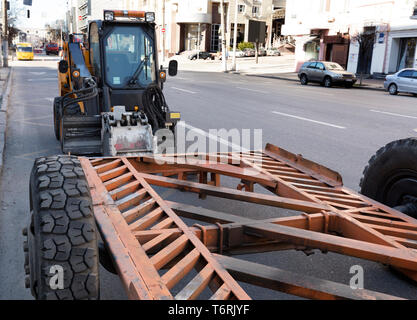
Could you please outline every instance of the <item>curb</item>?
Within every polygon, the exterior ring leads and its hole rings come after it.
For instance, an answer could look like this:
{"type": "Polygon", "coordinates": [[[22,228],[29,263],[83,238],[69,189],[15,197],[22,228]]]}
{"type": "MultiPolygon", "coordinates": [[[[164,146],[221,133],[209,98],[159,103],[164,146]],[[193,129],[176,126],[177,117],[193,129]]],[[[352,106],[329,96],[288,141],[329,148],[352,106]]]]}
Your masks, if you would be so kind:
{"type": "MultiPolygon", "coordinates": [[[[288,78],[276,76],[260,75],[252,74],[248,74],[236,72],[232,72],[235,74],[243,75],[247,76],[258,77],[264,78],[281,80],[295,82],[299,82],[299,80],[297,79],[288,78]]],[[[363,86],[359,86],[355,85],[351,88],[357,89],[368,90],[378,91],[382,91],[384,92],[387,91],[383,88],[373,87],[363,86]]]]}
{"type": "Polygon", "coordinates": [[[3,167],[3,163],[4,151],[6,143],[7,120],[8,101],[11,89],[12,76],[13,70],[11,67],[10,70],[8,74],[7,79],[6,87],[3,93],[0,108],[0,174],[2,171],[3,167]]]}

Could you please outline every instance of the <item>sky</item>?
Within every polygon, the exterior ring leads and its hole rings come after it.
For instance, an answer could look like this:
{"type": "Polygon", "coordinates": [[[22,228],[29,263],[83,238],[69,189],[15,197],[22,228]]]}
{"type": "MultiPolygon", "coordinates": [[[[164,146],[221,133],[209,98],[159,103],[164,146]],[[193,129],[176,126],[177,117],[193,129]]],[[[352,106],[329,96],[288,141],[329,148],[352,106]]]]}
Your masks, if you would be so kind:
{"type": "Polygon", "coordinates": [[[32,6],[23,6],[23,0],[11,0],[11,6],[15,5],[16,6],[21,7],[25,9],[22,14],[19,18],[17,23],[17,27],[22,27],[43,28],[46,23],[54,21],[60,19],[65,19],[66,9],[67,0],[32,0],[32,6]],[[26,18],[26,11],[28,9],[30,9],[31,13],[30,19],[26,18]]]}

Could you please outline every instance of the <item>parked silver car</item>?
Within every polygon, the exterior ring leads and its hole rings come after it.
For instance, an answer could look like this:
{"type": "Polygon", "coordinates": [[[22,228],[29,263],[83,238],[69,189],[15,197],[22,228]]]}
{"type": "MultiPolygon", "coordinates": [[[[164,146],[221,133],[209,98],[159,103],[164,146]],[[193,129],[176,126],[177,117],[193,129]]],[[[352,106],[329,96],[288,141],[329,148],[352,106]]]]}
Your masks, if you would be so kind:
{"type": "Polygon", "coordinates": [[[334,62],[318,61],[310,61],[305,63],[304,63],[299,71],[298,76],[302,85],[306,85],[310,82],[314,82],[322,84],[326,87],[330,87],[335,84],[344,85],[347,87],[352,87],[356,83],[357,79],[355,74],[346,71],[343,67],[338,64],[334,62]]]}
{"type": "Polygon", "coordinates": [[[392,75],[388,75],[385,80],[384,85],[385,89],[392,95],[395,95],[401,92],[406,93],[411,93],[417,96],[417,69],[413,69],[407,68],[408,69],[403,69],[392,75]]]}

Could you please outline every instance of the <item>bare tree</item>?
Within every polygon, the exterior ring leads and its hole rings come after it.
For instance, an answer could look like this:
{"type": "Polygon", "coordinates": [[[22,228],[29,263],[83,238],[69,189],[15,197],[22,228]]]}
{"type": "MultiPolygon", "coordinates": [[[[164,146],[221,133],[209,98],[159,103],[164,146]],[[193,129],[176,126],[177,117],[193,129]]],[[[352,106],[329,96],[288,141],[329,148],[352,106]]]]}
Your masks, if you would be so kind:
{"type": "Polygon", "coordinates": [[[52,23],[48,24],[45,25],[45,29],[46,28],[50,38],[53,42],[57,42],[61,40],[61,33],[65,25],[65,21],[61,19],[62,20],[57,20],[52,23]]]}
{"type": "Polygon", "coordinates": [[[9,46],[11,46],[15,37],[17,36],[20,30],[17,26],[21,17],[24,16],[25,12],[26,12],[23,6],[20,5],[20,2],[12,2],[10,8],[7,13],[8,17],[8,42],[9,46]]]}
{"type": "Polygon", "coordinates": [[[358,70],[360,70],[361,77],[360,78],[360,85],[362,85],[363,75],[364,70],[367,63],[369,62],[368,59],[372,59],[373,45],[374,47],[376,36],[376,32],[374,28],[366,28],[362,33],[358,33],[351,38],[351,40],[358,43],[359,47],[359,51],[358,70]]]}

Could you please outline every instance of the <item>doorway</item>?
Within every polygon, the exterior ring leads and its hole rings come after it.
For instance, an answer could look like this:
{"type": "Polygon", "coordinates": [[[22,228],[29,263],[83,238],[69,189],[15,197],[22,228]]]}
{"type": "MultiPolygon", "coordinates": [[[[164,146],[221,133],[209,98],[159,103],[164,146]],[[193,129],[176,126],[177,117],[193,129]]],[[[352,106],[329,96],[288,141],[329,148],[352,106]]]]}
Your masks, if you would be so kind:
{"type": "Polygon", "coordinates": [[[417,38],[401,38],[400,43],[399,56],[397,66],[397,71],[406,68],[412,68],[414,67],[414,63],[416,52],[416,50],[417,38]]]}

